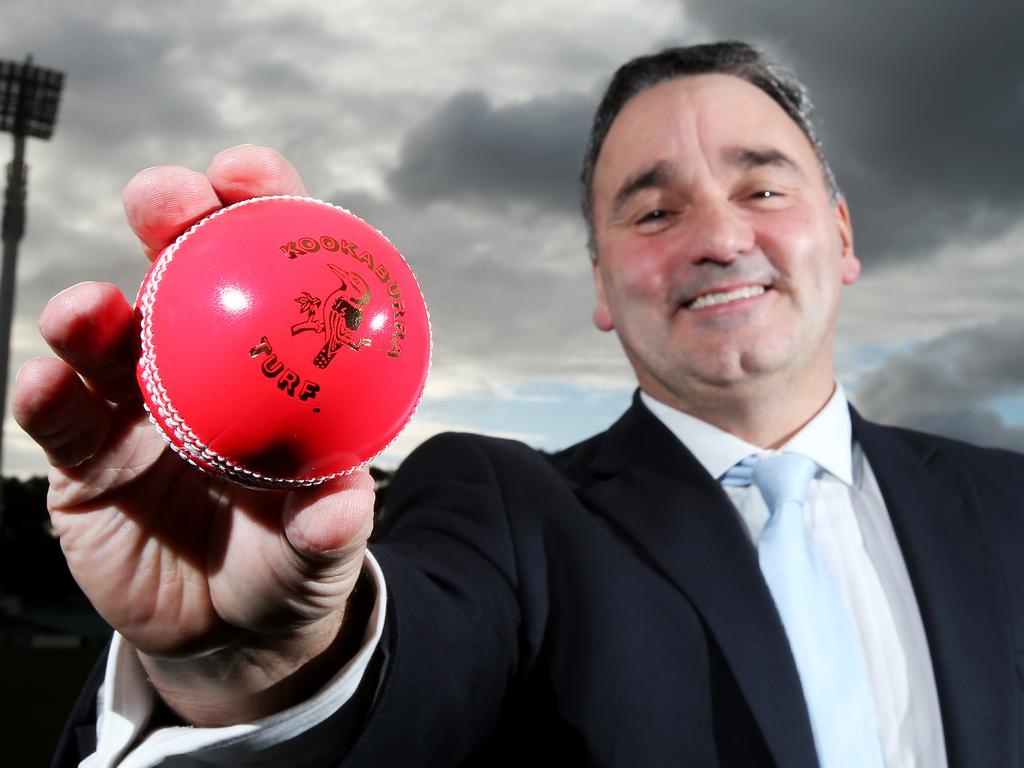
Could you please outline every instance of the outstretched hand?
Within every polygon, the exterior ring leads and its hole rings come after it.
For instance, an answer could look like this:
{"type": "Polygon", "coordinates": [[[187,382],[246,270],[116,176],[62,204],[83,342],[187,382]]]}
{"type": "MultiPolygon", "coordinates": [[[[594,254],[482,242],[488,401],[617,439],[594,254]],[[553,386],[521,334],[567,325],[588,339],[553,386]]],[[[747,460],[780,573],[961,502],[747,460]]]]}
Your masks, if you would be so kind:
{"type": "MultiPolygon", "coordinates": [[[[46,453],[51,465],[48,507],[71,571],[95,607],[137,650],[154,685],[180,716],[198,724],[221,725],[269,714],[310,693],[341,664],[338,637],[346,603],[361,572],[366,541],[372,524],[373,480],[361,471],[320,487],[287,491],[252,490],[200,472],[173,453],[146,416],[135,379],[136,345],[132,309],[116,286],[83,282],[52,298],[40,317],[41,334],[60,359],[35,358],[24,365],[17,376],[13,398],[14,417],[46,453]]],[[[151,259],[195,222],[225,205],[263,194],[306,194],[299,176],[287,160],[273,150],[245,145],[217,154],[205,175],[177,166],[154,167],[138,173],[124,190],[127,219],[151,259]]]]}

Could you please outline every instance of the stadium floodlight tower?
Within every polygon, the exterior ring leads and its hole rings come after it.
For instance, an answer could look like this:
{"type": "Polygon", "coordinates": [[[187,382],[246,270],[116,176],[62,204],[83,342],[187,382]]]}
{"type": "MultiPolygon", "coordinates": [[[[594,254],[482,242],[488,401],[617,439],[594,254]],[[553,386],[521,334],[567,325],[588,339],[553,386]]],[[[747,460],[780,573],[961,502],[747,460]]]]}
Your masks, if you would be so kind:
{"type": "Polygon", "coordinates": [[[14,149],[13,160],[7,167],[7,179],[2,226],[3,250],[0,277],[0,469],[3,455],[2,425],[5,412],[11,328],[14,302],[17,249],[25,228],[25,205],[27,190],[27,166],[25,162],[25,137],[49,139],[53,134],[64,77],[62,72],[33,65],[30,54],[23,62],[0,60],[0,129],[13,135],[14,149]]]}

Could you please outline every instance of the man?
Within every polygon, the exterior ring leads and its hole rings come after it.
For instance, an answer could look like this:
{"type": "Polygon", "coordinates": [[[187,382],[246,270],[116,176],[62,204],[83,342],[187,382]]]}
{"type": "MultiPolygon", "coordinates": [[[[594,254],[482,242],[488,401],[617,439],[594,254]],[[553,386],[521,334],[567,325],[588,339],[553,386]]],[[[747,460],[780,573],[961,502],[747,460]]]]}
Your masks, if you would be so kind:
{"type": "MultiPolygon", "coordinates": [[[[617,332],[641,386],[633,405],[610,430],[550,458],[515,443],[474,436],[442,436],[411,455],[393,480],[388,513],[365,560],[372,487],[364,474],[327,488],[283,494],[250,492],[198,474],[169,454],[142,415],[131,377],[130,308],[109,286],[80,285],[57,296],[41,317],[42,332],[63,361],[34,360],[19,373],[15,403],[19,420],[51,456],[51,515],[76,578],[118,632],[107,671],[88,687],[57,760],[70,765],[94,749],[96,688],[102,681],[100,745],[91,765],[110,765],[150,734],[124,764],[148,765],[190,749],[208,763],[245,764],[247,754],[283,764],[419,765],[518,764],[544,756],[559,764],[783,766],[844,765],[1008,766],[1022,763],[1020,655],[1024,645],[1024,570],[1016,557],[1024,520],[1007,478],[1024,470],[1021,457],[869,424],[849,411],[833,376],[831,344],[842,288],[858,276],[849,215],[811,132],[801,89],[742,43],[669,50],[625,65],[599,108],[584,169],[584,204],[592,234],[597,327],[617,332]],[[792,455],[803,455],[805,500],[783,494],[767,478],[792,455]],[[775,550],[783,518],[799,541],[795,549],[775,550]],[[731,484],[744,466],[759,487],[731,484]],[[154,690],[162,703],[150,719],[154,690]]],[[[143,171],[125,190],[127,217],[151,254],[218,206],[258,194],[304,192],[296,173],[277,155],[255,147],[219,154],[205,176],[174,167],[143,171]]]]}

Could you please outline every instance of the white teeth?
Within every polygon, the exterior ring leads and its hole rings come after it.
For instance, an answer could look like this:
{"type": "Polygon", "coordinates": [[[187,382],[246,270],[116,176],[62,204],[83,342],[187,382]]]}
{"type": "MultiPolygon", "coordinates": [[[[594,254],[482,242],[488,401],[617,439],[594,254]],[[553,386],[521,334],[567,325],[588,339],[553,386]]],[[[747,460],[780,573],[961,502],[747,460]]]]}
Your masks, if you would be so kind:
{"type": "Polygon", "coordinates": [[[731,291],[705,294],[699,297],[686,306],[689,309],[700,309],[741,299],[753,297],[761,295],[765,292],[765,287],[758,285],[741,287],[731,291]]]}

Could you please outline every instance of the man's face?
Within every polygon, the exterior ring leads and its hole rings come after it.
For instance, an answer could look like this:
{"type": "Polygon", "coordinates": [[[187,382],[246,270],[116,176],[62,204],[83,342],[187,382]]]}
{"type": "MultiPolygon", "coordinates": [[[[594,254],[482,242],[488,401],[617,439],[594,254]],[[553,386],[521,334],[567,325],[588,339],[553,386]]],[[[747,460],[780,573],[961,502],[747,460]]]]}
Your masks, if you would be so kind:
{"type": "Polygon", "coordinates": [[[593,320],[601,330],[616,330],[643,389],[656,398],[692,412],[724,390],[740,392],[746,387],[809,385],[832,388],[831,343],[843,283],[852,283],[859,275],[845,202],[832,205],[817,156],[804,133],[769,96],[740,78],[715,74],[672,79],[642,92],[627,103],[612,124],[595,167],[593,210],[598,259],[594,267],[597,302],[593,320]]]}

